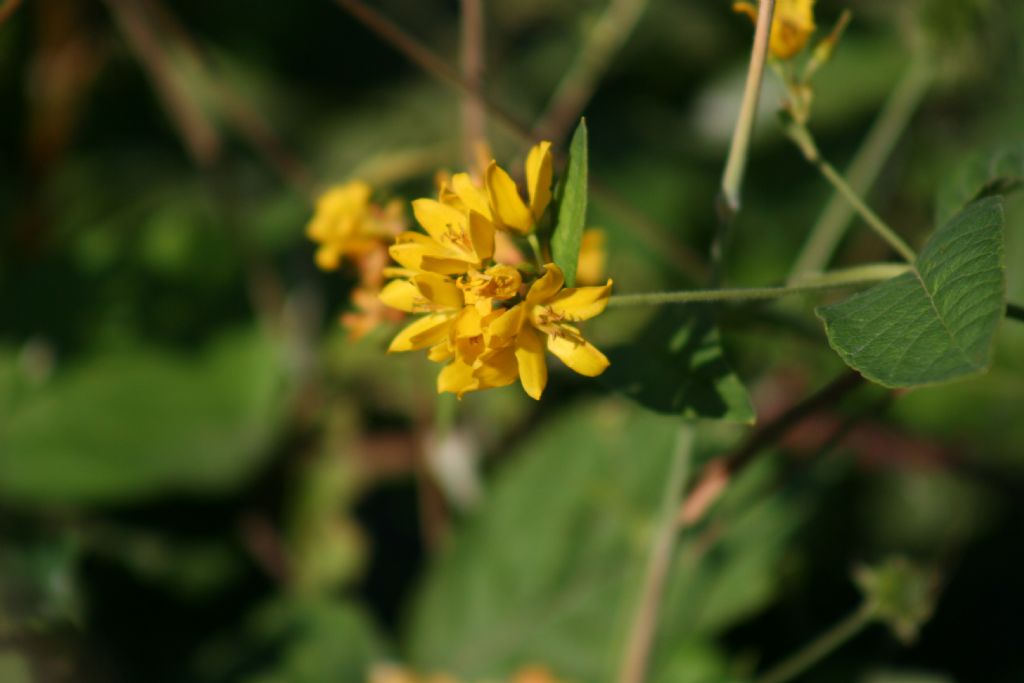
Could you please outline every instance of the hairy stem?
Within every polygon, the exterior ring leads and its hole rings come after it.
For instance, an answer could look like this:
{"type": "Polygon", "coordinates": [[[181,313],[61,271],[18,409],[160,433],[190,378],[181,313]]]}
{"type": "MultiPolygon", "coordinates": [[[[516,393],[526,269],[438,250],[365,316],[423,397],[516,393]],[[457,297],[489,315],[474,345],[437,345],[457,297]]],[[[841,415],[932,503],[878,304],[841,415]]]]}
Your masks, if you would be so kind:
{"type": "Polygon", "coordinates": [[[665,484],[665,490],[656,530],[651,542],[650,553],[618,677],[618,683],[644,683],[651,652],[654,644],[663,592],[678,538],[678,529],[675,523],[675,511],[680,503],[688,475],[694,436],[694,429],[687,424],[679,428],[675,449],[665,484]]]}
{"type": "Polygon", "coordinates": [[[701,303],[728,301],[743,301],[773,299],[796,294],[862,286],[890,279],[906,271],[907,267],[900,264],[871,264],[865,266],[827,273],[783,286],[717,289],[690,290],[611,296],[608,306],[626,306],[701,303]]]}
{"type": "Polygon", "coordinates": [[[609,0],[607,7],[589,33],[578,55],[559,83],[545,111],[534,127],[535,135],[558,142],[564,138],[591,98],[601,77],[607,70],[613,58],[630,36],[648,4],[648,0],[609,0]]]}
{"type": "MultiPolygon", "coordinates": [[[[922,102],[933,80],[933,71],[924,59],[916,58],[893,91],[849,166],[845,175],[849,186],[858,196],[862,196],[870,190],[894,147],[922,102]]],[[[833,256],[854,214],[853,207],[842,193],[837,192],[832,196],[818,221],[813,227],[792,268],[793,277],[802,272],[817,272],[825,269],[833,256]]]]}
{"type": "Polygon", "coordinates": [[[865,603],[855,611],[817,637],[803,648],[781,662],[763,675],[755,679],[755,683],[783,683],[795,678],[857,635],[874,620],[874,613],[869,604],[865,603]]]}
{"type": "Polygon", "coordinates": [[[840,194],[871,228],[908,262],[912,262],[917,258],[914,250],[863,201],[860,196],[834,167],[823,158],[808,128],[803,124],[789,117],[785,124],[785,131],[804,156],[840,194]]]}

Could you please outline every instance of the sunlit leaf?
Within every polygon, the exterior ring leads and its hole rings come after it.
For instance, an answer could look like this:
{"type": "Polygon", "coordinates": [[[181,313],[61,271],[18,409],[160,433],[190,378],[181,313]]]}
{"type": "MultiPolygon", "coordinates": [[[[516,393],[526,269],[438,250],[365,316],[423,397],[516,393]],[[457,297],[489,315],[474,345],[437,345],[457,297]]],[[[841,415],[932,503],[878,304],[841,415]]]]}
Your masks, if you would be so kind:
{"type": "Polygon", "coordinates": [[[1003,214],[1001,197],[990,197],[971,204],[936,232],[916,260],[913,270],[853,296],[843,302],[818,309],[833,348],[852,367],[871,380],[890,387],[909,387],[952,380],[986,371],[991,361],[994,332],[1005,308],[1005,283],[1002,260],[1003,242],[1003,214]]]}

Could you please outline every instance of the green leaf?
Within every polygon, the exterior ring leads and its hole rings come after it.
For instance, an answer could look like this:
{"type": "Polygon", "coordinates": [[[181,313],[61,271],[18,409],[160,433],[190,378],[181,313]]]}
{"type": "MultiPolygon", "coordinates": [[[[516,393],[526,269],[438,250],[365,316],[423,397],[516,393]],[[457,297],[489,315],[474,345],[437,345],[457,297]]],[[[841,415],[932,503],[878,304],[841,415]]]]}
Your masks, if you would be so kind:
{"type": "Polygon", "coordinates": [[[969,203],[983,197],[1011,192],[1024,186],[1024,142],[1010,145],[1005,145],[973,156],[950,177],[938,194],[936,205],[937,223],[944,224],[969,203]]]}
{"type": "Polygon", "coordinates": [[[7,400],[9,409],[0,424],[0,497],[24,504],[47,503],[90,503],[123,501],[171,491],[218,491],[235,485],[262,463],[285,407],[281,366],[277,351],[257,331],[227,336],[194,359],[147,347],[95,356],[53,377],[48,383],[13,393],[7,400]]]}
{"type": "MultiPolygon", "coordinates": [[[[552,416],[509,457],[482,508],[460,532],[429,573],[410,622],[408,650],[416,670],[446,672],[463,680],[501,680],[526,664],[544,664],[561,680],[602,681],[617,669],[626,632],[633,620],[636,596],[663,500],[665,481],[679,431],[679,418],[658,415],[625,401],[607,399],[552,416]]],[[[696,534],[681,539],[666,587],[658,641],[667,645],[655,655],[650,681],[674,680],[667,669],[680,670],[679,652],[706,649],[713,637],[766,604],[778,588],[779,569],[786,546],[802,516],[789,494],[766,496],[776,479],[762,477],[768,470],[751,467],[715,510],[721,533],[709,546],[696,534]]],[[[698,680],[726,680],[721,674],[698,680]]]]}
{"type": "Polygon", "coordinates": [[[711,309],[706,306],[672,306],[661,309],[653,321],[635,342],[607,350],[611,365],[600,378],[605,385],[628,396],[649,409],[686,418],[715,418],[749,424],[755,421],[755,414],[746,390],[725,359],[711,309]]]}
{"type": "Polygon", "coordinates": [[[585,121],[582,118],[571,140],[565,174],[559,186],[558,219],[551,238],[552,259],[563,271],[566,287],[574,287],[582,235],[586,221],[588,177],[588,152],[587,129],[585,121]]]}
{"type": "Polygon", "coordinates": [[[818,316],[824,321],[830,344],[846,363],[869,379],[888,387],[910,387],[947,381],[983,372],[990,366],[994,333],[1005,309],[1005,281],[1003,269],[1002,200],[998,196],[975,201],[937,231],[919,255],[912,270],[838,303],[817,309],[818,316]]]}
{"type": "Polygon", "coordinates": [[[313,598],[288,596],[271,599],[251,612],[237,631],[214,640],[201,650],[198,659],[198,680],[237,680],[249,683],[338,683],[342,681],[366,681],[372,665],[385,655],[385,645],[363,610],[349,602],[320,596],[313,598]]]}

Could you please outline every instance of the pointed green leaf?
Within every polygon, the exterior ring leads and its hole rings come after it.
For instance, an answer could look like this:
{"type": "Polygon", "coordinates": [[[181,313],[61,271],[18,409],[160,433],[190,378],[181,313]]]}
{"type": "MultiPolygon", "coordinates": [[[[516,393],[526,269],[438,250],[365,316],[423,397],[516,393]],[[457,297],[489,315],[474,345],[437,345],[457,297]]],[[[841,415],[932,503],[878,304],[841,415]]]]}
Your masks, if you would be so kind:
{"type": "Polygon", "coordinates": [[[673,306],[663,308],[637,341],[607,351],[611,365],[600,378],[605,385],[622,393],[653,411],[690,418],[715,418],[750,424],[754,422],[755,414],[746,390],[725,359],[711,309],[706,306],[673,306]]]}
{"type": "Polygon", "coordinates": [[[565,173],[558,190],[558,219],[551,238],[551,249],[553,261],[563,270],[566,287],[575,286],[575,280],[581,241],[586,220],[588,176],[588,140],[585,120],[581,119],[571,141],[565,173]]]}
{"type": "Polygon", "coordinates": [[[837,304],[820,308],[816,311],[825,324],[830,343],[845,362],[871,380],[889,387],[908,387],[947,381],[982,372],[990,365],[994,332],[1005,308],[1005,282],[1002,259],[1002,198],[990,197],[972,203],[934,234],[909,272],[878,285],[837,304]]]}
{"type": "Polygon", "coordinates": [[[936,205],[937,223],[943,224],[970,202],[986,196],[1008,193],[1024,186],[1024,143],[998,146],[998,148],[975,155],[956,172],[943,187],[938,194],[936,205]]]}

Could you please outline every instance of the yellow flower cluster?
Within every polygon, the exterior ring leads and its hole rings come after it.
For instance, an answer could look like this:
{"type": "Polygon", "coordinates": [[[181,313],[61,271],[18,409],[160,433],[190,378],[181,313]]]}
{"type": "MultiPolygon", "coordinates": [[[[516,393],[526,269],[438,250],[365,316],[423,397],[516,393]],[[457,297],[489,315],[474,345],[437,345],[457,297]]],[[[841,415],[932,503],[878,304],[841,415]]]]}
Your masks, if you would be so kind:
{"type": "Polygon", "coordinates": [[[401,315],[381,304],[379,294],[384,281],[384,271],[388,261],[388,247],[396,235],[406,228],[401,201],[394,200],[383,206],[372,202],[372,188],[364,181],[354,180],[347,183],[328,188],[318,199],[315,212],[306,229],[307,236],[317,244],[315,259],[318,266],[325,271],[337,270],[346,259],[354,265],[359,275],[359,284],[353,291],[351,297],[355,310],[344,313],[341,320],[353,338],[361,337],[383,321],[400,319],[401,315]]]}
{"type": "MultiPolygon", "coordinates": [[[[374,668],[370,675],[369,683],[460,683],[457,679],[445,674],[440,674],[423,677],[417,675],[402,667],[394,665],[381,665],[374,668]]],[[[564,683],[543,666],[530,666],[521,669],[509,679],[509,683],[564,683]]]]}
{"type": "MultiPolygon", "coordinates": [[[[814,0],[776,0],[769,42],[769,49],[772,55],[781,60],[788,60],[802,51],[816,27],[814,21],[813,10],[814,0]]],[[[734,11],[746,14],[756,23],[758,14],[757,8],[750,2],[734,2],[734,11]]]]}
{"type": "Polygon", "coordinates": [[[562,271],[552,262],[534,268],[496,261],[496,238],[503,233],[518,238],[533,234],[551,200],[552,164],[550,142],[542,142],[530,150],[526,164],[527,200],[523,199],[510,175],[493,161],[485,169],[483,186],[476,185],[467,173],[456,174],[441,186],[438,199],[418,199],[412,203],[414,216],[426,233],[403,232],[389,251],[401,267],[390,271],[400,277],[385,285],[379,299],[389,306],[405,312],[425,314],[400,332],[390,344],[389,353],[427,349],[430,360],[446,363],[438,378],[438,392],[463,393],[508,385],[519,379],[528,396],[539,399],[547,383],[545,348],[578,373],[588,376],[600,375],[608,366],[608,359],[582,336],[575,323],[602,313],[611,293],[611,279],[604,286],[565,288],[562,271]]]}

